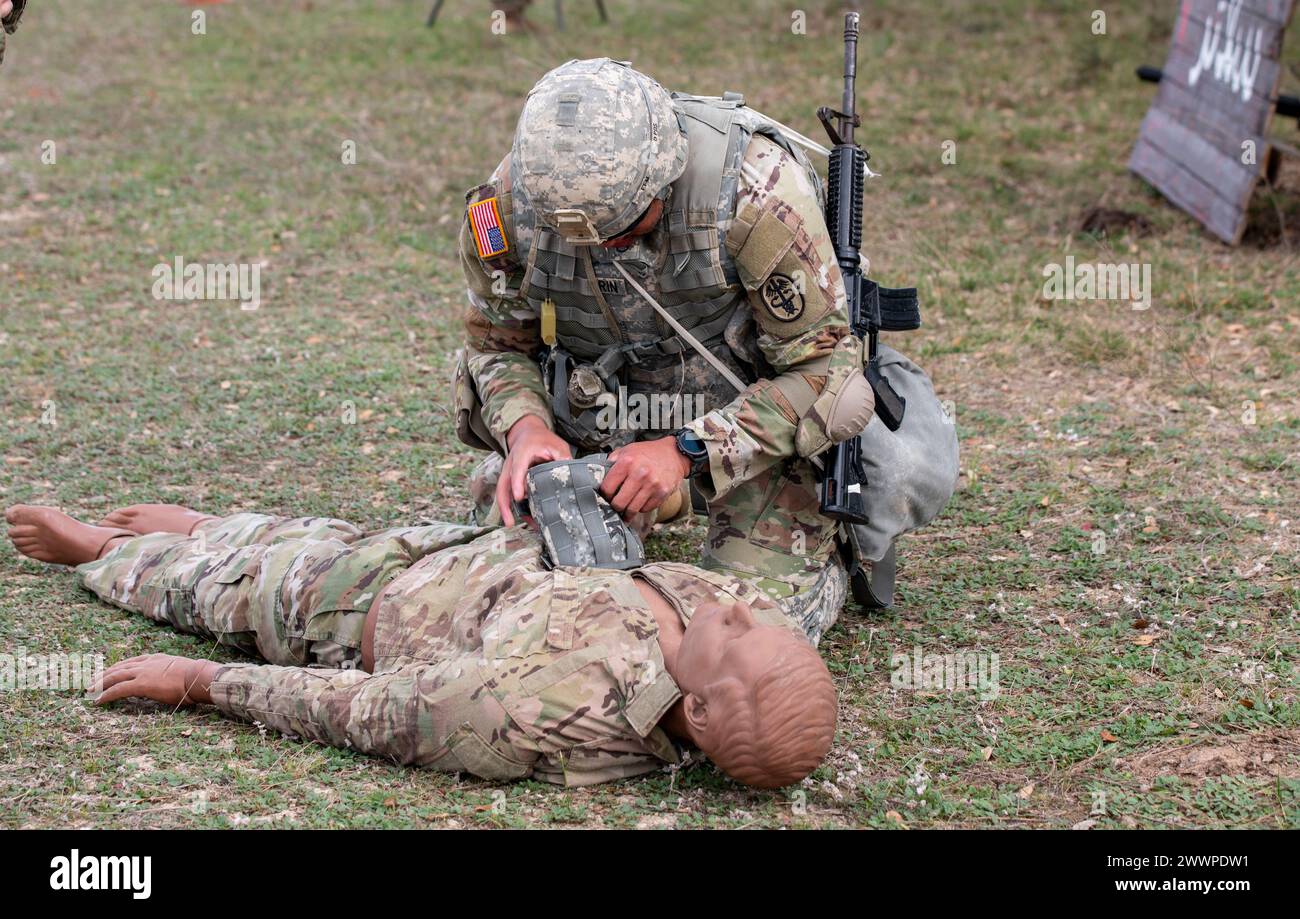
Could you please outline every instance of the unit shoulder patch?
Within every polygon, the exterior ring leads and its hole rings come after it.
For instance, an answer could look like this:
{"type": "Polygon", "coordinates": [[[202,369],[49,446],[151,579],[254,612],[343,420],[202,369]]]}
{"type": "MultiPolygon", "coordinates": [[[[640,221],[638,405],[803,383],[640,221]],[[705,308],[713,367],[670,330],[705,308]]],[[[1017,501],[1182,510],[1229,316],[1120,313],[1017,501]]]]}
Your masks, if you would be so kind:
{"type": "Polygon", "coordinates": [[[783,322],[793,322],[801,317],[805,308],[805,297],[798,283],[789,276],[781,273],[772,273],[763,284],[760,291],[763,303],[768,312],[777,320],[783,322]]]}

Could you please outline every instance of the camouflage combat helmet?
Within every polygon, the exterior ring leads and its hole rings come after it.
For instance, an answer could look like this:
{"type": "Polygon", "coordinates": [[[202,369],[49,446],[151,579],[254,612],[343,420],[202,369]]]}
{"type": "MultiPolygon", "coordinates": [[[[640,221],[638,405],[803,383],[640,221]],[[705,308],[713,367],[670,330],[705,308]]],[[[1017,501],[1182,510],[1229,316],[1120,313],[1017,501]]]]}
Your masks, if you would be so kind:
{"type": "Polygon", "coordinates": [[[548,73],[530,91],[518,124],[512,154],[516,185],[526,194],[539,221],[575,244],[593,244],[613,238],[630,228],[654,199],[685,171],[689,147],[670,96],[659,84],[622,62],[601,58],[571,61],[548,73]]]}

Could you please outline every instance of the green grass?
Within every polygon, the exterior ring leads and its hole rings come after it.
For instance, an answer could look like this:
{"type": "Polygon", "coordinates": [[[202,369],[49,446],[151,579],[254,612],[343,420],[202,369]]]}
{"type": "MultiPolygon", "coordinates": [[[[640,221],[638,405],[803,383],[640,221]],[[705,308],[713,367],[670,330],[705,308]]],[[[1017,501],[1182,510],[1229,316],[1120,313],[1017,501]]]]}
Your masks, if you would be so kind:
{"type": "MultiPolygon", "coordinates": [[[[961,488],[940,520],[902,545],[899,605],[872,616],[850,608],[821,646],[842,693],[841,727],[831,756],[803,788],[776,793],[741,790],[704,762],[630,782],[571,792],[532,782],[498,788],[273,737],[205,711],[174,714],[147,704],[95,709],[73,694],[26,692],[0,695],[0,826],[866,826],[1300,826],[1298,474],[1300,458],[1300,272],[1264,193],[1243,246],[1227,250],[1125,171],[1127,155],[1153,91],[1132,77],[1135,64],[1163,62],[1173,11],[1110,11],[1106,36],[1091,34],[1091,4],[887,0],[865,14],[860,95],[874,167],[866,248],[880,281],[921,287],[926,328],[894,343],[920,358],[955,411],[963,448],[961,488]],[[1152,263],[1155,306],[1042,300],[1043,266],[1066,259],[1152,263]],[[1000,657],[1000,695],[894,689],[889,658],[919,646],[926,654],[982,649],[1000,657]],[[1083,212],[1096,205],[1136,212],[1153,223],[1151,235],[1098,237],[1077,231],[1083,212]],[[957,164],[942,163],[944,141],[956,141],[957,164]]],[[[838,99],[839,3],[806,2],[807,35],[791,34],[789,7],[771,1],[610,3],[614,23],[602,29],[586,4],[569,4],[569,31],[558,33],[544,4],[535,34],[492,36],[483,2],[449,4],[436,31],[419,28],[426,8],[403,2],[207,6],[208,35],[191,36],[186,6],[122,0],[109,22],[66,0],[33,3],[0,78],[0,502],[50,503],[90,519],[129,501],[172,500],[220,513],[246,509],[338,515],[373,527],[464,514],[472,452],[456,443],[446,405],[462,292],[453,242],[466,188],[482,180],[507,149],[524,92],[551,65],[603,52],[630,60],[674,89],[745,92],[754,107],[815,136],[814,108],[838,99]],[[265,260],[262,309],[153,301],[150,268],[177,255],[198,262],[265,260]],[[56,142],[57,165],[41,165],[43,141],[56,142]],[[345,140],[357,143],[357,165],[339,162],[345,140]]],[[[67,574],[20,558],[0,544],[0,651],[209,654],[208,645],[90,600],[67,574]]],[[[1286,163],[1277,197],[1290,242],[1300,238],[1297,166],[1286,163]]],[[[657,535],[654,557],[694,558],[698,526],[657,535]]],[[[1294,92],[1300,47],[1291,42],[1283,91],[1294,92]]]]}

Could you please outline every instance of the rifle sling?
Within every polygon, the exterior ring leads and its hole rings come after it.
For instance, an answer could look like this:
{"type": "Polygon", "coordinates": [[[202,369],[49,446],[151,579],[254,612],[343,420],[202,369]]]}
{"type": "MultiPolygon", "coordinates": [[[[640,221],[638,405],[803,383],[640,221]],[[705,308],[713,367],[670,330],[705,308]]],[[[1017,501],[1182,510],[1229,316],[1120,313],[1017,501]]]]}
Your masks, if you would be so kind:
{"type": "Polygon", "coordinates": [[[694,349],[739,392],[744,392],[747,387],[723,362],[696,338],[674,317],[654,299],[619,262],[615,261],[614,266],[622,274],[625,279],[655,310],[674,331],[694,349]]]}

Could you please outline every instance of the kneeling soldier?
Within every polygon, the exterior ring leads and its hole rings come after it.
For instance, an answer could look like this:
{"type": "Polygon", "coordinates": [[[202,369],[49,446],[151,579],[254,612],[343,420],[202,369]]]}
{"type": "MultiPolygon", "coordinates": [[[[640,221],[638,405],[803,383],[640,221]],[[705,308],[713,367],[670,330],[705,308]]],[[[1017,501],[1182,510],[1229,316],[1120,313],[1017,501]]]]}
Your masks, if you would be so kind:
{"type": "Polygon", "coordinates": [[[739,96],[703,97],[672,93],[626,64],[604,58],[570,62],[549,73],[530,91],[511,150],[486,183],[470,190],[460,246],[468,288],[465,353],[456,380],[458,432],[466,444],[497,452],[483,464],[473,486],[480,522],[511,521],[510,499],[522,499],[527,468],[579,452],[612,451],[604,493],[625,516],[663,512],[665,501],[675,505],[688,477],[708,509],[709,529],[701,564],[711,570],[749,579],[818,635],[834,621],[846,595],[846,575],[835,557],[837,523],[822,515],[810,457],[864,430],[874,404],[844,405],[835,397],[864,364],[860,341],[848,334],[845,288],[824,220],[822,186],[798,135],[744,105],[739,96]]]}

